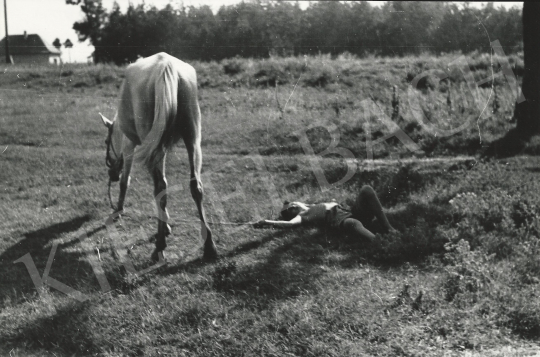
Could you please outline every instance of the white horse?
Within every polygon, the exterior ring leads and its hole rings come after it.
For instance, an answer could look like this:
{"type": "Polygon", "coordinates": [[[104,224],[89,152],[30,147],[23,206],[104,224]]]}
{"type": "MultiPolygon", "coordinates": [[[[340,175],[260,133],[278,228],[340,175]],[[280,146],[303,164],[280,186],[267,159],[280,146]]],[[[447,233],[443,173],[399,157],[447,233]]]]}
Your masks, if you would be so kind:
{"type": "Polygon", "coordinates": [[[212,238],[212,233],[207,223],[202,203],[203,197],[203,186],[201,180],[202,155],[201,148],[201,116],[198,102],[196,72],[193,67],[182,61],[165,53],[161,53],[141,59],[127,67],[121,90],[117,112],[112,122],[100,113],[104,124],[108,129],[106,161],[111,182],[120,180],[120,190],[117,212],[122,211],[127,190],[130,180],[130,174],[136,146],[140,145],[135,154],[136,160],[144,163],[153,177],[154,183],[154,193],[158,214],[158,230],[156,238],[156,246],[151,258],[156,261],[166,246],[165,238],[171,231],[168,221],[165,169],[165,159],[167,151],[182,138],[187,149],[191,171],[190,191],[197,207],[201,223],[201,233],[204,240],[204,258],[213,259],[217,257],[217,251],[212,238]]]}

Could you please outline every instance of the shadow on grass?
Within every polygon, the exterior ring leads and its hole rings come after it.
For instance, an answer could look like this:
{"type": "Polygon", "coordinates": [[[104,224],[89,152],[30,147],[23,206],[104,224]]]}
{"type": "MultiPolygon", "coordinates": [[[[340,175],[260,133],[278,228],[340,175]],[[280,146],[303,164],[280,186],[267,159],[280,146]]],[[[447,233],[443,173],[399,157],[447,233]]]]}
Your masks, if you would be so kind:
{"type": "MultiPolygon", "coordinates": [[[[324,232],[310,230],[296,234],[285,231],[269,231],[257,242],[248,242],[222,257],[215,270],[209,277],[214,284],[210,288],[225,296],[245,302],[248,309],[262,311],[275,301],[288,299],[306,293],[315,293],[318,289],[318,282],[326,270],[321,267],[328,251],[336,248],[346,253],[349,261],[354,260],[357,250],[337,243],[335,238],[327,236],[324,232]],[[256,261],[236,271],[226,272],[234,257],[260,248],[275,240],[280,240],[260,261],[256,261]]],[[[83,355],[98,354],[116,348],[124,355],[143,355],[143,350],[135,343],[131,346],[117,346],[113,345],[114,338],[104,338],[101,331],[91,325],[96,323],[95,312],[92,308],[92,302],[77,303],[73,302],[59,309],[51,316],[37,318],[17,329],[11,328],[0,328],[2,338],[12,347],[24,345],[26,350],[40,352],[46,349],[61,355],[83,355]]],[[[176,267],[164,268],[158,274],[175,274],[183,270],[197,271],[209,263],[198,259],[176,267]]],[[[200,325],[200,311],[196,309],[188,309],[176,313],[183,323],[196,327],[200,325]]],[[[136,285],[145,284],[150,279],[156,279],[155,274],[148,274],[136,285]]],[[[200,289],[208,289],[207,284],[200,289]]],[[[193,293],[198,294],[199,289],[193,293]]]]}
{"type": "MultiPolygon", "coordinates": [[[[397,235],[381,235],[381,244],[370,245],[366,242],[344,237],[337,232],[313,229],[283,230],[267,230],[262,238],[242,244],[231,251],[221,256],[211,275],[212,285],[215,290],[232,297],[245,300],[248,305],[261,310],[265,309],[272,301],[291,298],[303,293],[313,293],[317,291],[318,280],[333,266],[345,269],[355,268],[362,264],[374,265],[383,268],[395,267],[407,262],[420,263],[428,254],[444,253],[444,244],[448,241],[436,231],[437,226],[449,223],[454,219],[450,210],[437,204],[412,202],[399,209],[389,212],[389,220],[401,233],[397,235]],[[257,258],[253,258],[246,264],[238,264],[235,258],[251,251],[264,249],[268,252],[257,258]]],[[[201,258],[179,265],[167,267],[160,270],[160,274],[165,275],[177,274],[183,271],[196,273],[208,264],[201,258]]]]}
{"type": "Polygon", "coordinates": [[[56,310],[52,316],[41,317],[31,321],[31,323],[25,324],[23,328],[14,329],[2,328],[2,339],[8,344],[10,349],[24,346],[23,351],[34,351],[38,353],[43,353],[44,349],[55,355],[87,355],[100,349],[94,341],[93,335],[96,332],[89,328],[87,323],[90,304],[75,302],[66,306],[56,310]]]}
{"type": "MultiPolygon", "coordinates": [[[[342,237],[339,233],[312,229],[292,231],[270,231],[260,240],[243,244],[222,259],[211,274],[214,289],[233,298],[245,300],[247,305],[254,309],[263,310],[275,301],[289,299],[305,293],[312,294],[317,292],[320,280],[327,272],[329,267],[338,267],[342,269],[356,268],[365,264],[382,268],[396,267],[406,262],[419,262],[431,254],[444,252],[445,239],[436,233],[436,227],[452,219],[451,214],[446,210],[431,204],[408,204],[401,210],[389,214],[390,218],[402,232],[397,240],[394,236],[382,236],[382,244],[371,245],[363,241],[342,237]],[[267,254],[260,259],[247,264],[240,265],[233,259],[236,255],[264,247],[270,240],[276,240],[267,254]]],[[[175,273],[182,270],[196,267],[188,264],[172,268],[168,273],[175,273]]]]}
{"type": "MultiPolygon", "coordinates": [[[[305,294],[316,294],[325,283],[320,283],[334,266],[343,269],[359,268],[360,264],[382,268],[402,263],[410,258],[419,259],[433,251],[432,243],[440,246],[439,242],[429,241],[430,229],[450,218],[444,209],[434,210],[434,205],[408,204],[402,210],[388,214],[393,223],[404,229],[403,237],[409,239],[415,236],[415,232],[425,232],[414,241],[409,242],[406,249],[398,250],[395,262],[377,259],[376,250],[368,248],[363,242],[345,239],[334,232],[313,229],[297,230],[266,230],[260,239],[242,244],[222,256],[217,264],[198,259],[175,266],[162,267],[155,273],[144,275],[137,283],[120,290],[125,294],[159,275],[174,275],[186,270],[192,273],[202,272],[209,264],[216,266],[209,274],[210,287],[206,281],[196,291],[213,290],[230,299],[234,299],[255,311],[264,311],[277,301],[287,300],[305,294]],[[236,258],[257,250],[261,251],[241,265],[236,258]]],[[[3,338],[13,346],[23,344],[28,348],[40,351],[45,347],[55,352],[71,354],[91,354],[112,348],[88,322],[93,311],[89,311],[90,303],[73,303],[61,308],[51,317],[41,317],[27,324],[21,329],[0,329],[3,338]]],[[[84,223],[84,219],[76,219],[49,231],[48,240],[53,239],[63,232],[76,229],[84,223]]],[[[198,325],[198,311],[187,310],[179,313],[183,322],[194,320],[194,326],[198,325]]],[[[121,352],[135,355],[140,352],[136,344],[121,352]]],[[[47,240],[43,240],[34,249],[42,248],[47,240]]],[[[48,249],[41,259],[46,260],[48,249]]],[[[112,282],[116,288],[119,283],[112,282]]]]}
{"type": "MultiPolygon", "coordinates": [[[[236,247],[231,251],[227,253],[219,255],[218,262],[222,262],[225,260],[233,258],[237,255],[250,252],[263,246],[270,241],[282,238],[287,232],[284,230],[280,231],[273,231],[274,234],[265,234],[262,239],[259,240],[249,241],[236,247]]],[[[216,261],[209,261],[200,257],[183,264],[165,267],[159,270],[161,275],[173,275],[183,271],[193,271],[209,264],[214,264],[216,261]]]]}
{"type": "Polygon", "coordinates": [[[488,147],[480,156],[485,159],[496,158],[506,158],[524,153],[524,152],[527,147],[527,143],[530,139],[531,136],[522,134],[521,132],[514,128],[509,131],[506,135],[492,142],[488,147]]]}
{"type": "MultiPolygon", "coordinates": [[[[84,215],[24,234],[24,238],[14,245],[4,251],[0,256],[0,284],[2,288],[0,292],[0,306],[4,305],[7,299],[13,303],[17,303],[24,299],[26,294],[36,290],[24,262],[13,263],[29,253],[41,277],[44,272],[51,250],[50,242],[67,233],[76,231],[81,228],[84,224],[93,218],[89,215],[84,215]]],[[[93,271],[90,265],[80,258],[83,253],[67,252],[63,249],[78,243],[78,239],[74,238],[66,243],[59,244],[51,267],[50,276],[75,289],[77,285],[81,285],[81,278],[93,276],[93,271]]],[[[102,228],[98,228],[91,232],[87,236],[94,234],[102,228]]],[[[83,280],[86,284],[88,278],[83,280]]]]}
{"type": "MultiPolygon", "coordinates": [[[[23,316],[6,320],[0,328],[0,340],[16,350],[19,346],[24,346],[24,351],[35,351],[42,354],[44,348],[60,355],[71,355],[75,352],[79,355],[86,355],[90,352],[99,350],[94,341],[93,335],[94,331],[88,327],[88,309],[92,302],[79,302],[72,300],[66,305],[56,309],[53,315],[41,317],[23,316]],[[15,322],[18,326],[9,326],[15,322]]],[[[51,250],[51,241],[59,238],[68,233],[77,231],[86,223],[92,220],[92,215],[83,215],[63,222],[57,223],[41,229],[24,234],[24,239],[8,249],[0,255],[0,285],[2,289],[0,293],[0,308],[4,308],[7,302],[11,305],[20,303],[26,300],[28,295],[36,291],[28,271],[23,263],[13,263],[29,252],[40,275],[44,272],[51,250]]],[[[52,265],[50,276],[67,285],[77,290],[95,290],[99,287],[91,266],[83,258],[84,252],[66,252],[64,249],[80,243],[76,236],[69,241],[59,244],[52,265]]],[[[105,229],[105,226],[99,226],[85,233],[88,238],[105,229]]]]}

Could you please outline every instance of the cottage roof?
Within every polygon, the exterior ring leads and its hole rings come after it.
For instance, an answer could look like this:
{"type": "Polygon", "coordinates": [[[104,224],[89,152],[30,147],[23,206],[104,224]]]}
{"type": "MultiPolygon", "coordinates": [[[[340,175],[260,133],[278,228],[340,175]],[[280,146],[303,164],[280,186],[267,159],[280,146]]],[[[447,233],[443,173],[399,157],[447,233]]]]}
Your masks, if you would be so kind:
{"type": "MultiPolygon", "coordinates": [[[[23,55],[46,54],[60,54],[60,51],[55,48],[45,41],[39,35],[35,34],[30,34],[26,35],[9,35],[9,49],[10,55],[23,55]]],[[[5,36],[0,42],[0,54],[5,55],[5,36]]]]}

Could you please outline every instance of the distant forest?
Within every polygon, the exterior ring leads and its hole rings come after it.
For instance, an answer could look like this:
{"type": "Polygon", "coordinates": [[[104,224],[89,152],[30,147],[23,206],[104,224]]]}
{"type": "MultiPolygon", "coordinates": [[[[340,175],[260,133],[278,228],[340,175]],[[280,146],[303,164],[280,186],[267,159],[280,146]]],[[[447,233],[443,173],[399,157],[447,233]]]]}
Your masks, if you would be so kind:
{"type": "Polygon", "coordinates": [[[182,59],[207,61],[235,57],[262,58],[272,56],[289,56],[321,54],[336,55],[347,52],[361,57],[369,54],[381,56],[399,56],[426,53],[438,54],[457,51],[464,53],[490,51],[490,41],[499,40],[507,54],[522,51],[522,32],[521,9],[512,8],[508,10],[490,3],[479,9],[467,5],[461,6],[445,2],[387,2],[378,8],[366,2],[313,2],[305,9],[292,2],[244,2],[229,6],[222,6],[215,15],[208,6],[175,8],[169,5],[162,9],[145,5],[131,6],[123,13],[116,3],[111,12],[102,7],[101,1],[89,0],[65,0],[69,4],[80,5],[85,15],[84,20],[73,25],[81,40],[89,39],[95,47],[95,61],[100,62],[113,62],[117,64],[132,62],[140,56],[144,57],[163,51],[182,59]]]}

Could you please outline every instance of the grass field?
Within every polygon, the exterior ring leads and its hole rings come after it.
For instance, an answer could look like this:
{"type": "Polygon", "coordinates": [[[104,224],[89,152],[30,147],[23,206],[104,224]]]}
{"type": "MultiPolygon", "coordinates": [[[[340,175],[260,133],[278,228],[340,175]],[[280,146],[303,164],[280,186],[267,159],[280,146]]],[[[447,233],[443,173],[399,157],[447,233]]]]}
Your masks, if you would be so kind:
{"type": "MultiPolygon", "coordinates": [[[[103,225],[109,214],[104,140],[107,134],[96,113],[113,117],[124,68],[103,65],[31,68],[6,66],[0,77],[0,215],[0,354],[15,356],[291,356],[430,356],[453,355],[511,356],[531,355],[539,350],[540,324],[540,212],[538,140],[533,140],[519,157],[485,162],[477,158],[483,147],[512,127],[514,93],[503,75],[478,89],[477,103],[467,89],[469,82],[451,64],[458,56],[373,59],[358,60],[350,56],[251,60],[233,59],[218,63],[193,63],[199,74],[203,135],[205,201],[221,257],[217,262],[203,262],[196,209],[189,193],[189,169],[184,148],[178,145],[168,157],[169,209],[173,234],[168,238],[167,265],[142,276],[129,275],[119,260],[128,259],[138,271],[148,268],[156,228],[150,176],[138,165],[134,168],[124,216],[111,229],[103,225]],[[375,187],[392,223],[402,233],[384,236],[381,244],[371,248],[326,231],[254,229],[249,226],[216,223],[240,223],[277,216],[281,200],[302,199],[310,203],[334,199],[345,204],[364,183],[375,187]],[[82,302],[46,284],[37,290],[26,267],[29,253],[37,271],[33,278],[43,277],[51,253],[56,249],[49,276],[77,291],[82,302]],[[396,138],[375,142],[372,153],[366,143],[386,136],[389,129],[384,115],[364,112],[367,99],[418,145],[414,153],[396,138]],[[409,95],[410,82],[421,72],[443,68],[450,78],[438,84],[433,78],[423,79],[409,95]],[[417,98],[427,127],[415,121],[409,97],[417,98]],[[331,145],[347,150],[348,160],[335,153],[318,155],[331,145]],[[435,135],[427,130],[431,124],[443,133],[464,126],[453,135],[435,135]],[[104,293],[93,269],[104,274],[107,286],[104,293]],[[355,175],[337,185],[349,172],[355,175]],[[366,161],[371,152],[376,161],[366,161]]],[[[466,58],[475,82],[491,76],[489,55],[466,58]]],[[[520,56],[508,58],[519,80],[523,69],[520,56]]]]}

